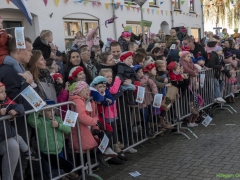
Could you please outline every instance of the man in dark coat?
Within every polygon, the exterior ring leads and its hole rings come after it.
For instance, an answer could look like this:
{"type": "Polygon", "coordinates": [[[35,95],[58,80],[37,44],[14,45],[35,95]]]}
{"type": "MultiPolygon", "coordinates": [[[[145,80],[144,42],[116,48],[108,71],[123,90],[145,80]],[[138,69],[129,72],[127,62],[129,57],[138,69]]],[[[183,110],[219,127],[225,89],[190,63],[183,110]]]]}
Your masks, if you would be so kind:
{"type": "MultiPolygon", "coordinates": [[[[11,99],[13,99],[16,97],[15,102],[18,104],[22,104],[24,107],[25,111],[32,109],[31,105],[21,96],[18,96],[23,90],[27,87],[33,82],[33,78],[30,72],[25,72],[21,74],[17,73],[15,69],[10,65],[1,65],[0,68],[0,82],[2,82],[6,87],[6,92],[7,96],[11,99]]],[[[24,64],[29,62],[31,58],[32,54],[31,49],[32,51],[32,46],[31,41],[29,38],[25,38],[26,49],[17,49],[16,46],[16,40],[17,39],[13,38],[12,39],[9,43],[9,48],[10,56],[20,64],[24,64]]],[[[17,127],[14,128],[18,130],[18,134],[23,138],[25,142],[28,142],[26,132],[28,131],[29,136],[31,132],[31,128],[27,125],[25,123],[24,117],[19,117],[16,121],[17,127]],[[27,129],[24,127],[28,127],[27,129]]],[[[21,179],[20,167],[18,165],[15,171],[14,178],[14,179],[18,180],[21,179]]],[[[27,162],[23,154],[21,159],[23,172],[24,172],[26,167],[27,167],[27,162]]]]}
{"type": "Polygon", "coordinates": [[[189,47],[190,48],[190,52],[192,53],[195,58],[201,57],[200,56],[205,58],[206,60],[207,58],[207,54],[203,46],[198,43],[194,42],[193,38],[189,36],[187,36],[183,39],[183,43],[184,45],[189,47]]]}

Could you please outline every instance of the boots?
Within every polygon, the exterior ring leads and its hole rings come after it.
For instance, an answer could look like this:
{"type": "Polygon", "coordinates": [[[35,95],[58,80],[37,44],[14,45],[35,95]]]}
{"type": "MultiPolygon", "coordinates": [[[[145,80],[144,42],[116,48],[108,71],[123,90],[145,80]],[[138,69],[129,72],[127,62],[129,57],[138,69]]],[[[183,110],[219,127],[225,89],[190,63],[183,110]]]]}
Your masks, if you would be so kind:
{"type": "Polygon", "coordinates": [[[101,152],[97,152],[96,154],[98,162],[102,165],[107,167],[110,165],[105,161],[101,152]]]}
{"type": "Polygon", "coordinates": [[[197,113],[198,115],[198,112],[195,108],[193,102],[189,102],[191,113],[196,115],[197,113]]]}
{"type": "Polygon", "coordinates": [[[155,136],[151,131],[151,129],[149,127],[148,122],[145,122],[146,132],[147,137],[150,138],[154,138],[155,136]]]}
{"type": "Polygon", "coordinates": [[[167,129],[172,129],[175,128],[166,122],[165,121],[162,117],[160,117],[160,121],[159,125],[164,128],[167,129]]]}

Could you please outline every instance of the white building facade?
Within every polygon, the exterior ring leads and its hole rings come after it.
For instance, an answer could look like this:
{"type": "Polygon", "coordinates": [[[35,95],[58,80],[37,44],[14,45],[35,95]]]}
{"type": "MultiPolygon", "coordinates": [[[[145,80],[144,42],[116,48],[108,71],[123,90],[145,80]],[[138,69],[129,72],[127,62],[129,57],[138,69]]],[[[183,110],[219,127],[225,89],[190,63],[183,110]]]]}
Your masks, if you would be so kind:
{"type": "MultiPolygon", "coordinates": [[[[106,42],[107,38],[118,39],[123,30],[123,27],[128,25],[132,26],[133,32],[138,35],[141,31],[140,23],[141,19],[141,14],[139,6],[130,1],[118,0],[96,0],[91,1],[71,0],[48,0],[46,5],[44,4],[44,0],[27,0],[26,2],[33,16],[32,27],[28,22],[22,13],[12,3],[8,4],[5,0],[0,0],[0,16],[2,16],[4,28],[24,26],[25,28],[25,35],[29,37],[33,40],[40,34],[41,30],[51,30],[53,33],[54,43],[58,46],[61,51],[69,49],[77,31],[81,30],[85,34],[91,29],[99,25],[100,25],[99,35],[104,43],[106,42]],[[111,18],[114,14],[118,17],[114,23],[110,24],[105,27],[105,21],[111,18]]],[[[145,27],[145,33],[158,33],[159,29],[163,29],[166,34],[169,34],[169,29],[185,26],[188,30],[188,34],[194,36],[196,40],[197,40],[203,37],[203,23],[202,8],[200,0],[151,0],[145,3],[142,8],[143,12],[143,19],[152,22],[151,28],[145,27]]],[[[11,34],[14,30],[8,30],[11,34]]]]}

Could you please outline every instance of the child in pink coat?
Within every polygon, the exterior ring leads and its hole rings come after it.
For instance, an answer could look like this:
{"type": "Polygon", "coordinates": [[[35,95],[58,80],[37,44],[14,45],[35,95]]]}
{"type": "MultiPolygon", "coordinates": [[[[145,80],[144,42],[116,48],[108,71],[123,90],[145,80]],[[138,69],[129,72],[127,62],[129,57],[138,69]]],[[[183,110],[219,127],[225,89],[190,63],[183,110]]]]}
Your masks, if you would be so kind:
{"type": "MultiPolygon", "coordinates": [[[[141,85],[145,87],[145,91],[144,102],[141,104],[139,104],[140,110],[142,115],[143,113],[144,117],[144,120],[146,131],[147,136],[150,138],[154,137],[155,136],[154,133],[149,126],[148,122],[150,121],[148,114],[149,114],[148,111],[147,107],[151,104],[153,100],[153,96],[157,93],[158,93],[158,89],[157,86],[153,80],[149,78],[149,76],[143,74],[143,71],[142,66],[138,65],[135,65],[134,68],[135,71],[138,79],[140,79],[140,81],[141,85]],[[153,93],[150,93],[151,92],[153,93]]],[[[149,67],[151,66],[151,68],[149,70],[153,68],[155,68],[155,64],[150,64],[149,67]]]]}
{"type": "Polygon", "coordinates": [[[123,93],[119,93],[119,89],[121,86],[122,81],[121,80],[118,76],[116,76],[113,84],[112,83],[112,70],[107,68],[105,69],[101,69],[99,73],[99,75],[100,75],[106,78],[107,82],[107,88],[112,95],[114,99],[114,104],[107,107],[105,107],[104,112],[105,122],[110,124],[112,126],[113,130],[113,147],[115,152],[119,153],[124,147],[124,145],[119,142],[118,141],[117,136],[116,121],[118,118],[118,113],[116,105],[116,99],[117,99],[115,95],[120,95],[123,93]],[[112,84],[112,86],[110,85],[112,84]]]}
{"type": "MultiPolygon", "coordinates": [[[[96,110],[96,105],[93,101],[89,101],[90,95],[90,91],[89,87],[87,83],[83,81],[77,81],[79,82],[74,82],[69,88],[69,100],[74,102],[76,105],[76,111],[78,114],[78,121],[79,127],[76,126],[72,128],[72,139],[73,143],[70,142],[70,148],[72,148],[71,144],[73,144],[74,152],[79,153],[80,153],[80,147],[84,151],[92,149],[98,146],[99,139],[98,142],[97,142],[93,134],[96,135],[100,139],[102,139],[103,135],[102,127],[101,124],[98,119],[99,119],[96,110]],[[78,134],[78,130],[80,127],[80,134],[82,146],[79,145],[78,134]]],[[[100,163],[105,166],[109,166],[108,165],[104,160],[101,152],[98,149],[97,154],[97,158],[100,163]]],[[[107,156],[117,157],[116,153],[111,150],[112,149],[108,147],[104,152],[103,154],[107,156]]],[[[107,136],[108,136],[107,132],[105,132],[107,136]]]]}

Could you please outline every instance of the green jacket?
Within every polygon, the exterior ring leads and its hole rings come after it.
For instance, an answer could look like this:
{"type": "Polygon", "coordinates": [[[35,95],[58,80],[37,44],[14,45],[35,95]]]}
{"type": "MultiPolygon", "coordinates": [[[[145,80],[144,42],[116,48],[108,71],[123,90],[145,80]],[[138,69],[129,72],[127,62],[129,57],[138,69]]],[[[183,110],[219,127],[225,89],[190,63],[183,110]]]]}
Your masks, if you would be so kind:
{"type": "Polygon", "coordinates": [[[37,127],[39,142],[40,147],[40,151],[45,154],[48,154],[47,144],[46,137],[47,136],[49,150],[49,154],[57,154],[56,147],[57,145],[58,153],[60,153],[61,152],[64,146],[64,142],[63,133],[67,134],[71,132],[71,127],[64,125],[62,119],[61,121],[60,117],[55,116],[55,118],[58,122],[59,123],[59,127],[55,129],[57,142],[55,144],[54,129],[52,126],[52,121],[46,118],[45,119],[46,124],[45,122],[44,124],[44,120],[43,116],[39,116],[39,113],[36,113],[36,126],[35,123],[34,118],[34,114],[30,114],[28,117],[28,122],[30,125],[30,126],[34,128],[37,127]],[[46,132],[45,130],[45,123],[46,125],[46,132]]]}
{"type": "Polygon", "coordinates": [[[152,74],[148,73],[145,75],[148,75],[150,79],[152,79],[159,89],[163,89],[164,88],[166,83],[163,82],[165,78],[158,76],[154,77],[152,74]]]}

